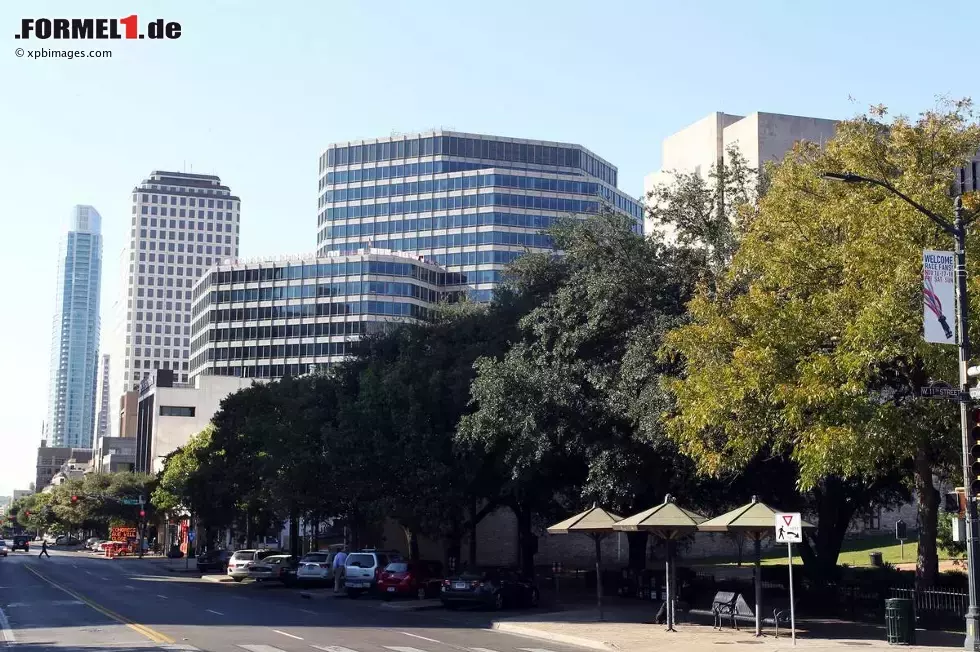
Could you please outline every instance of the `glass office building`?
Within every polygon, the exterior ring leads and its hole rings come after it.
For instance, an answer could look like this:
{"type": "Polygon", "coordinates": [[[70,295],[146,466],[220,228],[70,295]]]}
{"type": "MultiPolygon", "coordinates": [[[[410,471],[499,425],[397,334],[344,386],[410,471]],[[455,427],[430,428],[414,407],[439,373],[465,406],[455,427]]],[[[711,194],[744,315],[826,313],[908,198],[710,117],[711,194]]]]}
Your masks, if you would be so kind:
{"type": "Polygon", "coordinates": [[[74,206],[68,230],[60,240],[57,276],[56,303],[53,321],[50,366],[47,440],[52,447],[92,448],[96,411],[96,393],[98,372],[99,320],[102,256],[101,216],[92,206],[74,206]]]}
{"type": "Polygon", "coordinates": [[[339,362],[349,355],[352,345],[363,335],[381,330],[389,323],[428,319],[431,310],[452,292],[446,288],[461,285],[458,276],[421,257],[387,251],[367,249],[350,255],[242,262],[214,267],[197,282],[192,293],[190,374],[247,377],[266,379],[300,375],[339,362]]]}
{"type": "Polygon", "coordinates": [[[318,255],[343,254],[370,246],[424,256],[456,274],[471,298],[488,301],[507,264],[526,251],[550,251],[552,243],[544,232],[559,216],[595,214],[604,206],[635,219],[637,233],[642,232],[642,204],[617,189],[617,168],[580,145],[441,131],[330,145],[319,159],[318,255]]]}

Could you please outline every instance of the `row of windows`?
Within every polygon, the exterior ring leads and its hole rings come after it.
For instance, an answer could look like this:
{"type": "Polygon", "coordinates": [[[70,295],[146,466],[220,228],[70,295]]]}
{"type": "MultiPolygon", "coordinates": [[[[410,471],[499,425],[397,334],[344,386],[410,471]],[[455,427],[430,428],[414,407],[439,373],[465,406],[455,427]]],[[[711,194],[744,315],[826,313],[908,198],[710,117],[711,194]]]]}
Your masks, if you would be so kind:
{"type": "Polygon", "coordinates": [[[444,155],[493,161],[503,161],[539,165],[579,168],[615,186],[617,174],[615,169],[603,163],[582,149],[488,139],[450,136],[417,137],[391,142],[349,146],[332,147],[320,158],[320,170],[331,167],[397,159],[444,155]]]}
{"type": "MultiPolygon", "coordinates": [[[[377,275],[411,277],[435,285],[445,285],[443,273],[408,262],[376,261],[356,261],[282,266],[212,272],[209,278],[210,284],[219,284],[266,281],[272,280],[330,278],[341,276],[377,275]]],[[[197,288],[195,292],[195,298],[200,295],[202,288],[197,288]]]]}
{"type": "Polygon", "coordinates": [[[242,341],[249,341],[290,338],[340,336],[360,335],[367,332],[369,322],[355,321],[345,321],[341,322],[330,322],[291,324],[268,326],[256,326],[225,328],[213,328],[194,339],[194,350],[202,348],[207,342],[242,341]]]}
{"type": "Polygon", "coordinates": [[[219,360],[263,360],[288,358],[343,355],[350,346],[349,342],[324,342],[316,343],[244,346],[222,347],[211,348],[203,352],[203,363],[219,360]]]}
{"type": "MultiPolygon", "coordinates": [[[[233,216],[231,212],[216,211],[210,210],[196,210],[196,217],[199,219],[207,219],[212,220],[216,218],[219,220],[232,220],[233,216]]],[[[164,207],[159,208],[159,213],[157,206],[150,206],[142,205],[140,214],[150,216],[168,216],[168,209],[164,207]]],[[[182,209],[169,208],[169,217],[182,217],[195,218],[195,209],[182,209]]],[[[135,214],[135,206],[133,211],[135,214]]]]}
{"type": "Polygon", "coordinates": [[[436,198],[396,202],[336,207],[327,209],[321,213],[328,220],[381,216],[408,213],[412,214],[444,210],[450,210],[490,206],[502,206],[525,209],[548,210],[566,213],[598,213],[600,202],[565,198],[519,195],[503,193],[483,193],[475,195],[436,198]]]}
{"type": "MultiPolygon", "coordinates": [[[[370,181],[393,178],[398,178],[433,175],[462,172],[485,169],[493,167],[526,172],[541,172],[541,170],[534,170],[511,165],[489,165],[485,163],[478,163],[462,161],[428,161],[430,162],[410,163],[370,168],[361,168],[332,171],[320,179],[319,187],[321,191],[327,186],[342,183],[370,181]]],[[[563,172],[561,174],[580,174],[577,172],[563,172]]]]}
{"type": "MultiPolygon", "coordinates": [[[[180,220],[170,220],[170,229],[185,229],[193,231],[196,223],[198,231],[220,231],[232,232],[232,224],[219,224],[180,220]]],[[[147,218],[141,218],[141,228],[140,233],[141,237],[157,238],[156,224],[152,224],[148,234],[147,231],[147,218]]],[[[168,239],[168,233],[163,230],[167,225],[166,220],[160,220],[160,239],[168,239]]],[[[174,240],[180,239],[175,231],[169,231],[169,239],[174,240]]],[[[235,231],[239,232],[239,225],[236,225],[235,231]]]]}
{"type": "MultiPolygon", "coordinates": [[[[179,205],[183,206],[187,205],[192,206],[198,205],[204,207],[207,200],[207,208],[226,208],[231,209],[234,203],[230,200],[200,199],[198,204],[196,198],[179,197],[179,205]]],[[[150,202],[154,203],[167,204],[168,200],[168,196],[163,196],[142,194],[142,203],[150,202]]],[[[169,201],[170,205],[177,205],[178,201],[178,197],[174,196],[169,196],[169,201]]]]}
{"type": "Polygon", "coordinates": [[[376,281],[354,281],[348,282],[341,281],[332,283],[313,285],[296,285],[284,287],[274,287],[212,291],[211,300],[215,303],[266,301],[286,299],[315,298],[370,294],[393,296],[413,297],[432,302],[438,301],[440,293],[413,283],[376,281]]]}
{"type": "Polygon", "coordinates": [[[159,416],[195,417],[196,408],[193,406],[167,406],[161,405],[159,408],[159,416]]]}
{"type": "Polygon", "coordinates": [[[458,215],[447,215],[438,217],[355,223],[344,226],[336,226],[328,227],[321,232],[320,241],[333,238],[381,235],[392,233],[402,233],[423,234],[427,231],[447,229],[473,228],[483,226],[503,226],[527,228],[538,230],[545,230],[554,224],[556,217],[534,214],[521,214],[497,212],[471,212],[458,215]]]}
{"type": "MultiPolygon", "coordinates": [[[[437,254],[427,255],[426,258],[431,259],[438,264],[444,267],[452,267],[490,264],[499,265],[508,265],[525,252],[517,251],[501,251],[491,250],[489,251],[461,252],[449,254],[437,254]]],[[[365,241],[358,243],[349,243],[343,246],[349,248],[350,253],[369,246],[365,241]]]]}
{"type": "Polygon", "coordinates": [[[514,232],[492,231],[475,233],[390,239],[377,239],[373,241],[373,246],[398,251],[416,251],[465,246],[488,245],[499,245],[522,246],[540,249],[553,249],[553,239],[548,235],[535,232],[514,232]]]}
{"type": "MultiPolygon", "coordinates": [[[[226,247],[198,244],[196,247],[196,253],[200,254],[215,255],[222,255],[227,256],[231,256],[231,247],[225,246],[226,247]]],[[[185,252],[185,245],[182,243],[167,243],[159,242],[159,251],[180,252],[185,252]]],[[[158,250],[157,242],[144,240],[140,242],[140,250],[143,251],[149,250],[154,251],[158,250]]],[[[193,244],[188,244],[186,249],[187,253],[194,253],[195,249],[193,244]]]]}
{"type": "Polygon", "coordinates": [[[208,368],[204,371],[204,375],[229,376],[235,377],[279,379],[286,375],[295,377],[309,372],[311,367],[326,367],[330,365],[320,364],[259,365],[237,366],[208,368]]]}
{"type": "Polygon", "coordinates": [[[343,315],[374,315],[408,317],[426,320],[429,316],[429,308],[406,302],[366,301],[354,301],[297,305],[223,309],[213,309],[208,312],[205,319],[195,323],[194,328],[198,330],[208,323],[236,322],[307,317],[319,317],[343,315]]]}
{"type": "Polygon", "coordinates": [[[433,180],[425,180],[372,186],[345,188],[325,191],[321,199],[321,204],[341,201],[379,198],[494,187],[504,187],[575,194],[594,195],[598,193],[600,184],[591,182],[501,174],[482,174],[484,175],[457,176],[433,180]]]}
{"type": "MultiPolygon", "coordinates": [[[[192,216],[187,220],[166,219],[153,217],[140,217],[140,227],[147,227],[164,229],[168,227],[171,229],[179,228],[184,229],[186,223],[186,228],[190,230],[195,230],[195,223],[192,216]]],[[[197,226],[197,230],[204,231],[207,223],[206,229],[210,231],[215,227],[215,223],[196,222],[197,226]]],[[[219,223],[216,227],[218,231],[222,230],[219,223]]],[[[231,231],[231,225],[227,225],[226,230],[231,231]]],[[[240,227],[236,223],[236,232],[238,232],[240,227]]]]}

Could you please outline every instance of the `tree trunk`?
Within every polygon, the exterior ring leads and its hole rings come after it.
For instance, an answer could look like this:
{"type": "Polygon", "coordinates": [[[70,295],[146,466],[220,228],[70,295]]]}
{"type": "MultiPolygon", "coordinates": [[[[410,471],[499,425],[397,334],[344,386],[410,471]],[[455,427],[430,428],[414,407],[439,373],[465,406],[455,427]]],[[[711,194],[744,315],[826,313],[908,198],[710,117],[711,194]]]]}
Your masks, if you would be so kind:
{"type": "Polygon", "coordinates": [[[518,523],[518,543],[519,567],[523,576],[529,578],[534,577],[534,556],[537,552],[537,537],[533,534],[531,526],[532,520],[531,510],[524,504],[517,502],[515,512],[518,523]]]}
{"type": "Polygon", "coordinates": [[[402,528],[406,538],[406,542],[409,550],[409,559],[412,561],[418,561],[420,558],[418,536],[415,530],[407,526],[402,525],[402,528]]]}
{"type": "Polygon", "coordinates": [[[289,538],[290,554],[294,556],[300,556],[301,541],[300,537],[299,516],[297,508],[291,508],[289,516],[289,538]]]}
{"type": "Polygon", "coordinates": [[[628,554],[628,568],[635,570],[643,570],[646,566],[646,555],[649,536],[649,532],[643,531],[637,532],[627,532],[628,554]]]}
{"type": "Polygon", "coordinates": [[[927,449],[927,443],[923,442],[915,453],[914,462],[914,475],[918,506],[919,530],[918,556],[916,570],[916,585],[918,589],[935,586],[938,576],[937,533],[939,495],[933,484],[932,466],[927,449]]]}

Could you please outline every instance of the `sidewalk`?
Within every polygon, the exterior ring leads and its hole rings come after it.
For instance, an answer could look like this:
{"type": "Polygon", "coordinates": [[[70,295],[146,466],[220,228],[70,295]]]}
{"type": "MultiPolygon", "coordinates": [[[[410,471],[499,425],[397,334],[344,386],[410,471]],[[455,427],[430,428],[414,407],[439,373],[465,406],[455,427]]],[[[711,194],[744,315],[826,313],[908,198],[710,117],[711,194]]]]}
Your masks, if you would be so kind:
{"type": "MultiPolygon", "coordinates": [[[[732,652],[748,651],[785,652],[795,649],[803,649],[809,652],[825,652],[858,648],[869,650],[896,649],[886,643],[884,627],[832,621],[809,621],[797,623],[797,645],[794,649],[789,630],[780,629],[779,639],[774,638],[772,628],[765,628],[766,636],[760,639],[755,638],[751,626],[737,631],[726,627],[718,631],[707,624],[678,623],[676,633],[665,632],[665,626],[653,623],[654,611],[649,603],[635,606],[610,606],[605,609],[605,622],[598,622],[595,608],[522,616],[496,620],[492,627],[500,631],[568,644],[604,652],[660,652],[666,648],[674,652],[693,652],[710,648],[732,652]]],[[[927,651],[945,651],[962,648],[963,635],[943,632],[927,632],[919,629],[916,633],[918,645],[904,649],[927,651]]]]}

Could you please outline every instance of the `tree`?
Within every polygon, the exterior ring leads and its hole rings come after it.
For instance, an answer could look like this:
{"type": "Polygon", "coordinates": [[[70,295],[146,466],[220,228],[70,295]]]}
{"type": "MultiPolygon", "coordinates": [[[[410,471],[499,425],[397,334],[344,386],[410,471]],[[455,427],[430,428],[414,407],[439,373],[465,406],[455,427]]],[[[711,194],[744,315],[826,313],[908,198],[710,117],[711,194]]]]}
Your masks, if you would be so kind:
{"type": "MultiPolygon", "coordinates": [[[[705,287],[689,305],[691,322],[668,335],[666,351],[684,362],[684,372],[668,385],[677,400],[668,420],[668,433],[705,473],[737,472],[764,449],[787,454],[799,465],[799,489],[819,488],[831,476],[872,484],[882,472],[912,465],[919,505],[920,535],[917,581],[931,585],[937,576],[936,539],[937,494],[932,475],[958,463],[957,415],[950,405],[918,400],[919,389],[933,379],[953,380],[957,374],[955,349],[923,342],[921,335],[921,249],[949,249],[949,239],[920,213],[880,188],[859,188],[821,181],[822,171],[849,171],[887,181],[935,212],[950,213],[948,192],[955,170],[980,148],[980,128],[973,122],[968,101],[924,113],[916,122],[900,117],[885,125],[882,112],[840,123],[837,137],[823,150],[808,144],[797,145],[778,169],[716,294],[705,287]]],[[[973,241],[969,257],[971,274],[979,271],[980,244],[973,241]]]]}

